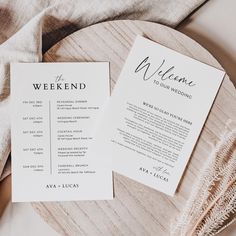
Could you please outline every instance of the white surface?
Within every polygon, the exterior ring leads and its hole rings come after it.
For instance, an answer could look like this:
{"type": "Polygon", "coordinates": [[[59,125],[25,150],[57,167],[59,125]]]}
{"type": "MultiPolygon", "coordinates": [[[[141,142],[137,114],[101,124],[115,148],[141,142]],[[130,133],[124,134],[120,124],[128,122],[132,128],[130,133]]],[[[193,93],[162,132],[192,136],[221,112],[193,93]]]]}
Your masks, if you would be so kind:
{"type": "Polygon", "coordinates": [[[236,20],[236,16],[235,12],[236,6],[236,0],[210,0],[198,10],[191,16],[186,19],[177,29],[194,39],[209,51],[216,58],[226,71],[229,76],[236,86],[236,20]]]}
{"type": "Polygon", "coordinates": [[[0,223],[0,236],[59,236],[49,225],[45,223],[42,219],[35,211],[31,206],[30,204],[22,203],[16,203],[12,204],[13,203],[9,204],[4,214],[1,218],[0,223]]]}

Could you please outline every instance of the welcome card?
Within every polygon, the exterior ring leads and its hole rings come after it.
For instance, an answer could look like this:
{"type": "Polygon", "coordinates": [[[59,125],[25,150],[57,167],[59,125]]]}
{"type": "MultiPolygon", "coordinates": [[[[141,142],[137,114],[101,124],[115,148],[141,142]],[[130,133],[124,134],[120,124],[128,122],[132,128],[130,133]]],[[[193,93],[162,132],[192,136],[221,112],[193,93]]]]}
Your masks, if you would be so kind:
{"type": "Polygon", "coordinates": [[[101,123],[98,129],[90,151],[90,156],[98,159],[103,158],[112,158],[113,162],[113,170],[146,185],[156,189],[169,195],[174,195],[178,184],[195,145],[224,76],[224,72],[167,48],[143,37],[138,36],[127,59],[113,92],[101,123]]]}

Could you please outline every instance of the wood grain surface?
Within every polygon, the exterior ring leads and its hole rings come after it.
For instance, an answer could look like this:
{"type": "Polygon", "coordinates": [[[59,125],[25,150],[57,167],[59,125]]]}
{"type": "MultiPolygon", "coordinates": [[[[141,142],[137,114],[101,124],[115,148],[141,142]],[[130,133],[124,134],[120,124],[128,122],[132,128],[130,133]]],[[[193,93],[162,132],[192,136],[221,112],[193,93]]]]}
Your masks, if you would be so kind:
{"type": "MultiPolygon", "coordinates": [[[[225,126],[227,122],[236,118],[236,96],[235,89],[228,76],[226,76],[221,87],[209,116],[180,183],[175,197],[169,197],[161,193],[118,174],[114,173],[114,182],[115,200],[109,201],[54,202],[44,203],[34,203],[33,206],[38,213],[55,229],[62,235],[76,236],[79,235],[90,235],[94,236],[101,235],[105,236],[110,235],[146,235],[165,236],[169,235],[171,228],[171,224],[183,207],[190,194],[194,181],[196,181],[200,170],[207,159],[212,149],[219,139],[225,130],[225,126]]],[[[44,62],[105,61],[110,61],[110,69],[111,87],[113,88],[134,40],[137,34],[142,35],[179,52],[194,58],[218,68],[222,68],[212,55],[197,43],[186,36],[170,28],[154,23],[138,21],[114,21],[94,25],[78,31],[61,41],[49,50],[44,56],[44,62]]]]}

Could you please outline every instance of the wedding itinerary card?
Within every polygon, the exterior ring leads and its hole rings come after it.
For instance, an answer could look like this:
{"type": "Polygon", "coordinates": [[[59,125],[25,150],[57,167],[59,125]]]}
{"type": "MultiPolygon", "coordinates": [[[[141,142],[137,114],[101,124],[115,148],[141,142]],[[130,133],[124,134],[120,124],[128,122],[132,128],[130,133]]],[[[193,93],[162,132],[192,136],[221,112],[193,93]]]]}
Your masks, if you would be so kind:
{"type": "Polygon", "coordinates": [[[113,170],[144,184],[167,194],[173,196],[205,121],[223,79],[225,73],[217,69],[176,52],[145,38],[138,36],[131,50],[111,97],[100,126],[97,131],[88,156],[100,158],[110,157],[113,158],[113,170]]]}
{"type": "Polygon", "coordinates": [[[93,137],[94,128],[105,102],[109,96],[109,63],[96,63],[23,63],[11,65],[11,111],[12,161],[12,202],[40,201],[88,200],[113,199],[112,173],[110,161],[105,158],[88,158],[86,154],[90,143],[93,137]]]}

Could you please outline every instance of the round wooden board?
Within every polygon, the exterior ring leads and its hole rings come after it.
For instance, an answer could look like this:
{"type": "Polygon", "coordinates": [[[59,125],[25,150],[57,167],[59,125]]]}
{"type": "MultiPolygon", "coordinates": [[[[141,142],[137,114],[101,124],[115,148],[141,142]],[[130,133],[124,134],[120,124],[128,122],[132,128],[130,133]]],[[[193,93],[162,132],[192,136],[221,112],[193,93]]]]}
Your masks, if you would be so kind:
{"type": "MultiPolygon", "coordinates": [[[[191,191],[191,187],[196,179],[203,164],[209,156],[212,148],[225,130],[225,124],[230,120],[234,120],[236,116],[236,97],[235,88],[227,76],[226,76],[214,104],[182,179],[175,197],[170,197],[118,174],[114,173],[114,182],[115,200],[109,201],[54,202],[48,203],[34,203],[33,206],[42,217],[55,229],[62,235],[76,236],[81,235],[90,235],[94,236],[103,235],[152,235],[165,236],[169,235],[171,223],[183,207],[191,191]]],[[[110,66],[111,86],[113,87],[136,36],[139,34],[151,39],[179,52],[216,67],[221,68],[218,62],[214,59],[212,55],[197,43],[181,33],[168,27],[154,23],[139,21],[114,21],[94,25],[78,31],[59,42],[44,55],[44,61],[49,62],[80,61],[78,62],[91,61],[110,61],[110,66]]]]}

